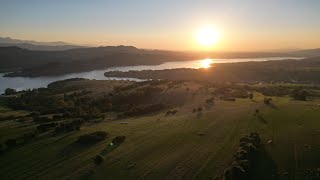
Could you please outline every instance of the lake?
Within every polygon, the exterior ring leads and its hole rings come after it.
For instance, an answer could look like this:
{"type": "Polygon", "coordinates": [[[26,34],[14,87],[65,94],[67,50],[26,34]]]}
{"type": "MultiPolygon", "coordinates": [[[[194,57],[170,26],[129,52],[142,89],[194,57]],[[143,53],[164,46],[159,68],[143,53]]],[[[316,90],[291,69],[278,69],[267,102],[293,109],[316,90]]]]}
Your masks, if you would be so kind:
{"type": "Polygon", "coordinates": [[[292,57],[268,57],[264,58],[253,58],[231,59],[208,59],[188,61],[171,62],[167,62],[159,65],[144,65],[134,66],[112,67],[107,69],[101,70],[97,70],[86,72],[75,73],[58,76],[54,76],[46,77],[47,76],[33,78],[25,77],[3,77],[4,73],[0,73],[0,94],[2,94],[6,88],[13,88],[19,91],[23,90],[43,87],[47,87],[48,84],[55,81],[73,78],[81,78],[101,80],[105,80],[109,79],[116,80],[124,80],[122,79],[128,80],[139,81],[139,79],[133,78],[125,78],[105,77],[103,72],[110,71],[118,71],[141,70],[161,70],[165,69],[188,68],[196,68],[194,69],[202,68],[206,68],[210,67],[211,63],[229,63],[236,62],[259,61],[275,60],[294,59],[302,59],[304,58],[292,57]]]}

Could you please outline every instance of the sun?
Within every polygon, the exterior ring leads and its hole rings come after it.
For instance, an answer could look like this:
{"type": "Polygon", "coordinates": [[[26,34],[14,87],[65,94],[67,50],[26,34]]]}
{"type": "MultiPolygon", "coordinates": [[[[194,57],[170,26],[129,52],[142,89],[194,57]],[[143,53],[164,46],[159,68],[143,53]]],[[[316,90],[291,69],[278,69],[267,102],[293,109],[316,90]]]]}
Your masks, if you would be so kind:
{"type": "Polygon", "coordinates": [[[211,47],[216,44],[217,44],[220,38],[220,36],[219,32],[215,29],[211,27],[207,27],[200,29],[197,34],[197,41],[199,44],[200,45],[207,48],[210,47],[211,47]]]}

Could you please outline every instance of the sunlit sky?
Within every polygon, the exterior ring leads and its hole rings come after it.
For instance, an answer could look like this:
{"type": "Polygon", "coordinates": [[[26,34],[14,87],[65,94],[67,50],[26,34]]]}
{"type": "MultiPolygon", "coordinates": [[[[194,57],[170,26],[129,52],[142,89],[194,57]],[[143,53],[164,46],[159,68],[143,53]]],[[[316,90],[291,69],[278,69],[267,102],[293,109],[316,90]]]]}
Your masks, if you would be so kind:
{"type": "Polygon", "coordinates": [[[40,41],[62,41],[79,44],[92,45],[132,45],[140,48],[178,50],[204,50],[196,41],[197,32],[206,27],[212,27],[219,32],[219,41],[212,46],[210,50],[237,51],[251,51],[308,48],[320,47],[320,0],[0,0],[0,37],[7,37],[40,41]]]}

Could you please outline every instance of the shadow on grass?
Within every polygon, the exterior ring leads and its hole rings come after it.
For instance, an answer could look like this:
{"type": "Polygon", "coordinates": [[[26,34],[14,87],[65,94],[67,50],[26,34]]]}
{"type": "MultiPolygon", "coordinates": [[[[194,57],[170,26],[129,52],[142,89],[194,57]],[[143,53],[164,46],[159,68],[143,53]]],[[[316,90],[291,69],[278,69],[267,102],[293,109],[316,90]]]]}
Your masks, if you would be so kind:
{"type": "Polygon", "coordinates": [[[203,117],[203,113],[202,112],[198,112],[196,117],[198,118],[196,119],[201,119],[199,118],[203,117]]]}
{"type": "Polygon", "coordinates": [[[273,109],[278,109],[278,108],[274,103],[270,103],[268,106],[273,109]]]}
{"type": "Polygon", "coordinates": [[[278,178],[277,171],[277,167],[274,161],[270,155],[269,155],[264,146],[263,145],[260,149],[260,152],[255,159],[254,166],[251,170],[251,179],[258,180],[277,180],[278,178]]]}
{"type": "Polygon", "coordinates": [[[260,121],[265,124],[269,124],[268,123],[265,119],[262,114],[255,114],[255,117],[260,121]]]}
{"type": "Polygon", "coordinates": [[[64,157],[73,156],[71,155],[76,154],[92,146],[85,146],[78,144],[75,142],[72,143],[68,145],[63,149],[61,151],[58,155],[64,157]]]}
{"type": "Polygon", "coordinates": [[[104,141],[97,143],[88,144],[86,145],[77,143],[77,141],[75,141],[68,145],[63,149],[61,151],[58,155],[64,157],[73,156],[71,155],[78,154],[80,152],[93,147],[99,144],[104,142],[104,141]]]}
{"type": "Polygon", "coordinates": [[[104,156],[109,153],[111,152],[120,146],[121,144],[116,145],[112,143],[110,143],[99,153],[104,156]]]}
{"type": "Polygon", "coordinates": [[[100,154],[103,155],[107,154],[107,153],[112,151],[122,144],[125,141],[126,137],[124,136],[118,136],[114,138],[113,138],[111,143],[106,146],[108,147],[106,147],[102,150],[100,154]]]}
{"type": "Polygon", "coordinates": [[[70,132],[63,134],[59,135],[61,134],[53,135],[54,137],[57,136],[57,137],[54,141],[54,142],[58,142],[63,140],[74,134],[74,132],[77,132],[76,131],[70,132]]]}

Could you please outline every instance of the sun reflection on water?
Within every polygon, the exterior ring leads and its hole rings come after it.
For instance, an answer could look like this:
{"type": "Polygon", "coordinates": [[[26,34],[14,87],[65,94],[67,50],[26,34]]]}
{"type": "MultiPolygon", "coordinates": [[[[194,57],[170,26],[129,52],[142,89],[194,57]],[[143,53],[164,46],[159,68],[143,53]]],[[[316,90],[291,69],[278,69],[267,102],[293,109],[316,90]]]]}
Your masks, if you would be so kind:
{"type": "Polygon", "coordinates": [[[201,64],[202,68],[207,68],[211,67],[212,63],[213,65],[213,60],[209,58],[202,60],[201,64]]]}

